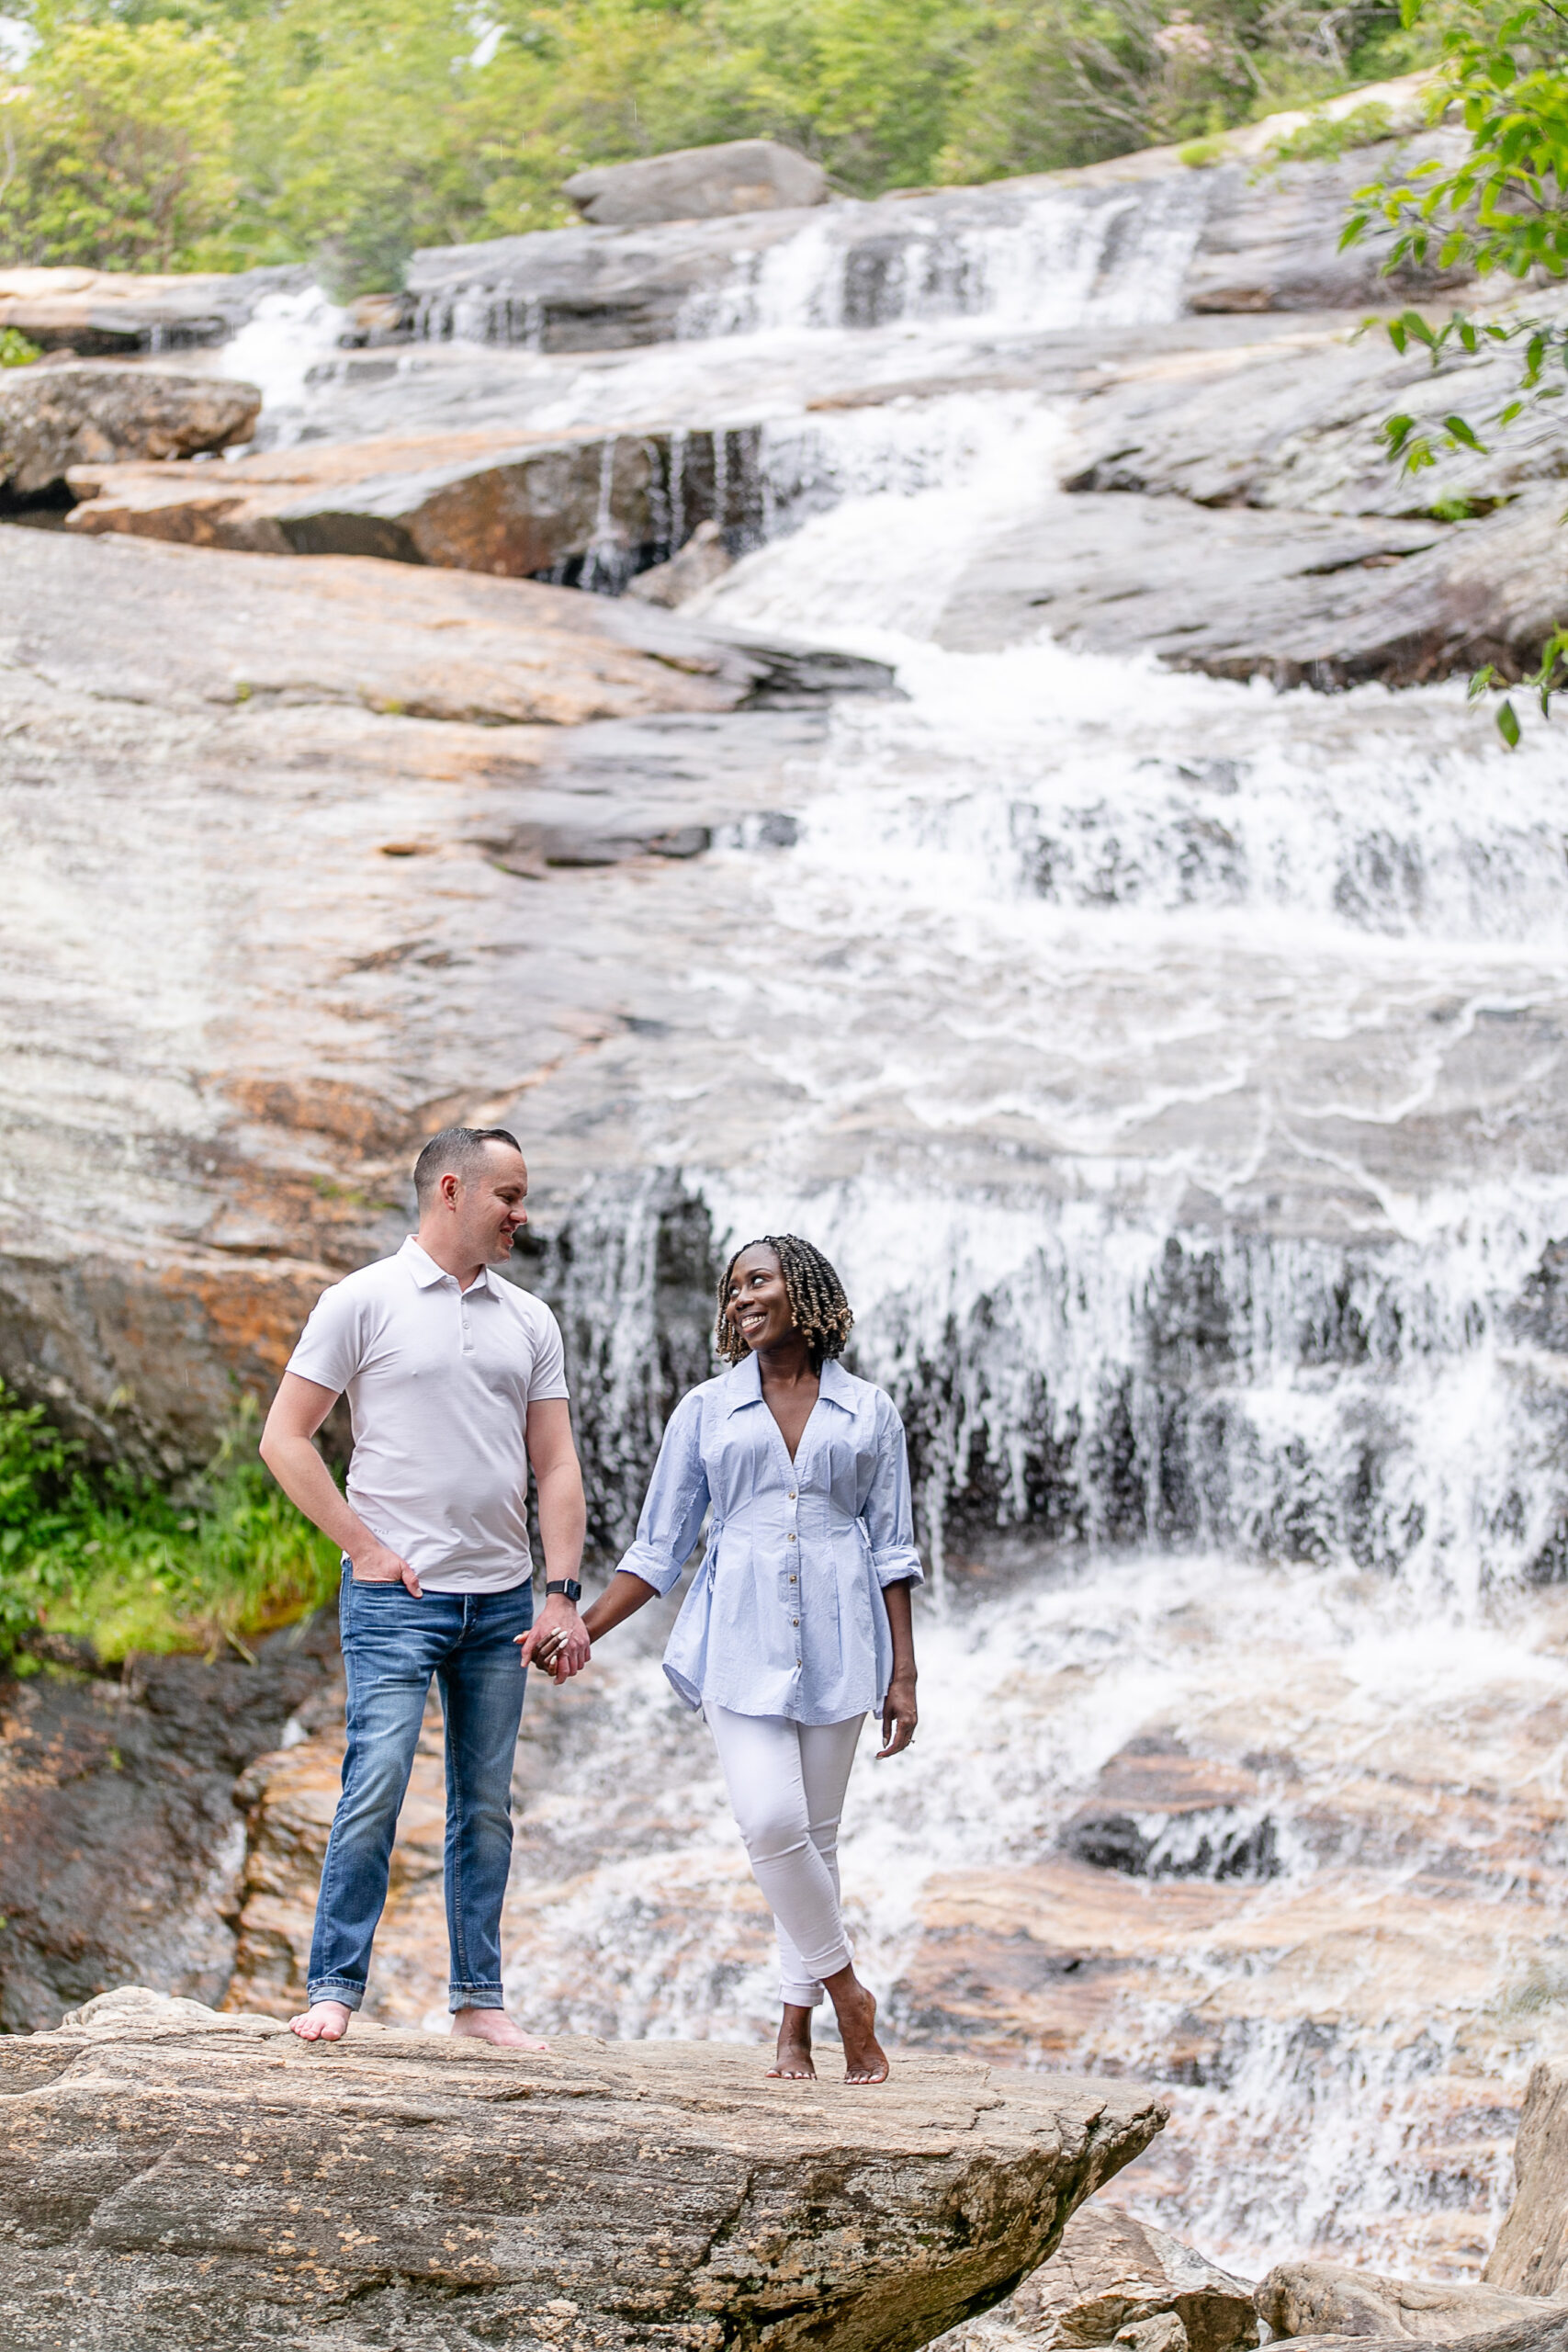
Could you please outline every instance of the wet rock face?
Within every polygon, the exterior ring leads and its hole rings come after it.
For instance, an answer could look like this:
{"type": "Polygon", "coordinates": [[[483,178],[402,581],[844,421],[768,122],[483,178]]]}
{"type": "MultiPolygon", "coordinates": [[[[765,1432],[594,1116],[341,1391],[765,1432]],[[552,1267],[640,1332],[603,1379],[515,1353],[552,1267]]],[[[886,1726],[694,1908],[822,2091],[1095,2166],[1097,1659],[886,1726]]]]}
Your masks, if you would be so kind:
{"type": "Polygon", "coordinates": [[[1082,2208],[1069,2222],[1056,2253],[1005,2302],[981,2319],[944,2338],[942,2352],[1021,2352],[1032,2345],[1043,2352],[1065,2352],[1065,2347],[1119,2345],[1138,2352],[1250,2352],[1260,2334],[1251,2285],[1232,2276],[1162,2231],[1110,2207],[1097,2204],[1082,2208]]]}
{"type": "Polygon", "coordinates": [[[49,368],[8,369],[0,380],[0,500],[29,501],[62,484],[71,469],[91,462],[112,465],[133,459],[163,461],[216,450],[247,439],[261,408],[261,392],[252,385],[218,379],[98,365],[65,365],[49,368]]]}
{"type": "Polygon", "coordinates": [[[829,178],[820,165],[790,148],[770,140],[742,140],[653,156],[621,164],[579,171],[561,188],[587,220],[599,226],[627,226],[813,206],[827,201],[829,178]]]}
{"type": "Polygon", "coordinates": [[[1257,2288],[1258,2312],[1276,2336],[1404,2337],[1417,2341],[1447,2343],[1499,2329],[1540,2327],[1551,2320],[1529,2297],[1485,2285],[1390,2278],[1322,2263],[1285,2263],[1273,2268],[1257,2288]]]}
{"type": "MultiPolygon", "coordinates": [[[[660,1050],[692,940],[712,918],[705,845],[723,837],[761,861],[784,840],[834,690],[887,684],[879,665],[724,641],[652,606],[468,574],[330,559],[296,561],[11,530],[0,571],[6,855],[15,895],[3,954],[8,1084],[0,1264],[0,1373],[91,1441],[160,1473],[204,1463],[233,1407],[234,1381],[265,1397],[322,1284],[401,1238],[413,1151],[438,1127],[592,1063],[610,1078],[610,1095],[590,1121],[617,1173],[629,1158],[614,1140],[618,1066],[660,1050]],[[39,1057],[55,1071],[67,1133],[37,1115],[39,1057]],[[64,888],[94,944],[79,957],[54,916],[64,888]],[[169,994],[145,985],[150,968],[184,975],[169,994]]],[[[596,1157],[570,1102],[552,1177],[547,1121],[528,1126],[539,1190],[581,1191],[596,1157]]],[[[604,1398],[606,1438],[645,1465],[650,1424],[604,1398]]]]}
{"type": "Polygon", "coordinates": [[[0,2033],[23,2034],[52,2029],[63,2009],[138,1974],[208,2002],[220,1998],[233,1965],[244,1850],[243,1819],[234,1804],[234,1776],[257,1755],[275,1748],[291,1717],[302,1727],[334,1704],[336,1637],[330,1620],[263,1643],[254,1667],[236,1658],[135,1657],[111,1675],[54,1661],[30,1679],[0,1682],[0,2033]]]}
{"type": "Polygon", "coordinates": [[[1164,2111],[1136,2086],[1010,2075],[953,2061],[907,2064],[873,2103],[844,2086],[821,2082],[784,2100],[763,2082],[756,2054],[710,2044],[559,2042],[547,2053],[502,2052],[358,2026],[345,2049],[306,2048],[270,2018],[220,2017],[131,1989],[96,2004],[53,2036],[0,2044],[7,2120],[0,2147],[0,2207],[8,2223],[0,2267],[0,2330],[16,2352],[68,2343],[82,2352],[248,2352],[261,2334],[294,2352],[344,2352],[372,2340],[443,2352],[548,2342],[586,2348],[682,2345],[706,2352],[737,2339],[784,2352],[830,2337],[847,2352],[909,2352],[969,2312],[985,2307],[1043,2256],[1073,2208],[1149,2143],[1164,2111]]]}

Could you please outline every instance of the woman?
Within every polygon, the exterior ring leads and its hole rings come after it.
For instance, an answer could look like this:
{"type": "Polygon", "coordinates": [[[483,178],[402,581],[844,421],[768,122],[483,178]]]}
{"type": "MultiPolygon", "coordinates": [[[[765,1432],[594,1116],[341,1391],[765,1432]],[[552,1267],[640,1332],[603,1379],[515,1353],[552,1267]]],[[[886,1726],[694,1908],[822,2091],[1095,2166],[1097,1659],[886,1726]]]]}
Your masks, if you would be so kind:
{"type": "Polygon", "coordinates": [[[734,1254],[719,1285],[716,1347],[733,1369],[689,1393],[671,1418],[632,1547],[584,1622],[593,1640],[676,1583],[711,1508],[707,1551],[665,1651],[664,1668],[677,1692],[709,1723],[754,1873],[774,1913],[781,1962],[783,2012],[773,2076],[812,2077],[811,2014],[826,1988],[837,2013],[851,2084],[884,2081],[889,2064],[874,2035],[875,1998],[856,1978],[840,1910],[837,1830],[853,1754],[866,1712],[881,1711],[885,1758],[908,1747],[917,1724],[910,1591],[922,1577],[914,1545],[904,1431],[891,1399],[837,1363],[853,1320],[837,1273],[813,1245],[791,1235],[753,1241],[734,1254]]]}

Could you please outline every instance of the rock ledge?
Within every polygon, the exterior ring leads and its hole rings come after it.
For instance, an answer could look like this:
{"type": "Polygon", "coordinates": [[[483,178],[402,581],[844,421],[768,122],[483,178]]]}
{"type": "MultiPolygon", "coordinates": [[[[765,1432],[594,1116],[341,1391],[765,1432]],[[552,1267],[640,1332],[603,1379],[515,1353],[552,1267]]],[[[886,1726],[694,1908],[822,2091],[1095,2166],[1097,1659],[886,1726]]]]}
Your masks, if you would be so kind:
{"type": "Polygon", "coordinates": [[[547,2054],[504,2052],[360,2025],[341,2049],[307,2048],[272,2018],[226,2015],[130,1987],[88,2004],[53,2033],[0,2042],[0,2339],[10,2352],[248,2352],[263,2343],[282,2352],[491,2352],[497,2346],[791,2347],[831,2341],[836,2352],[908,2352],[997,2300],[1049,2254],[1072,2210],[1145,2146],[1166,2120],[1161,2105],[1138,2085],[1004,2073],[967,2062],[904,2061],[886,2087],[769,2084],[757,2052],[716,2045],[558,2041],[547,2054]]]}

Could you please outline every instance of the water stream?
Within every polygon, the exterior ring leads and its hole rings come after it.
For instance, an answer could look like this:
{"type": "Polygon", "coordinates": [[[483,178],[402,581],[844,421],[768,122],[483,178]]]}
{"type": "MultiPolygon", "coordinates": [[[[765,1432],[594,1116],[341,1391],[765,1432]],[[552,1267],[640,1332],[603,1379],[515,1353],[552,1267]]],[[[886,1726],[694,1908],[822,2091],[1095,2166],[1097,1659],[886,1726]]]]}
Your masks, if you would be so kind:
{"type": "MultiPolygon", "coordinates": [[[[923,1727],[907,1763],[856,1767],[843,1852],[858,1939],[897,2037],[1022,2064],[1138,2070],[1173,2086],[1173,2132],[1118,2192],[1168,2227],[1245,2267],[1316,2250],[1427,2274],[1474,2275],[1506,2196],[1511,2117],[1528,2064],[1568,2017],[1562,1782],[1568,1719],[1568,1182],[1562,1049],[1568,881],[1560,758],[1538,733],[1509,759],[1456,687],[1286,697],[1033,642],[966,654],[937,641],[952,582],[1026,513],[1051,529],[1068,399],[983,385],[887,407],[808,412],[810,385],[840,381],[855,324],[840,230],[824,215],[686,322],[726,345],[512,359],[530,424],[761,417],[768,537],[687,612],[713,626],[871,652],[896,665],[902,699],[841,704],[788,838],[714,848],[714,920],[692,939],[683,985],[692,1046],[638,1110],[649,1182],[577,1204],[578,1261],[600,1270],[562,1298],[604,1423],[623,1431],[623,1521],[657,1430],[658,1200],[670,1186],[725,1241],[797,1224],[838,1259],[859,1314],[858,1361],[906,1409],[932,1579],[920,1608],[923,1727]]],[[[705,1737],[668,1696],[647,1630],[535,1732],[556,1769],[522,1774],[527,1812],[509,1920],[516,2001],[542,2026],[630,2034],[761,2036],[773,1996],[765,1937],[705,1737]]],[[[969,232],[961,270],[924,245],[859,333],[860,373],[893,380],[1004,335],[1174,317],[1193,222],[1143,193],[1114,207],[1059,198],[969,232]]],[[[400,362],[407,395],[462,412],[462,374],[416,350],[400,362]]],[[[474,352],[466,381],[494,413],[495,355],[474,352]]]]}

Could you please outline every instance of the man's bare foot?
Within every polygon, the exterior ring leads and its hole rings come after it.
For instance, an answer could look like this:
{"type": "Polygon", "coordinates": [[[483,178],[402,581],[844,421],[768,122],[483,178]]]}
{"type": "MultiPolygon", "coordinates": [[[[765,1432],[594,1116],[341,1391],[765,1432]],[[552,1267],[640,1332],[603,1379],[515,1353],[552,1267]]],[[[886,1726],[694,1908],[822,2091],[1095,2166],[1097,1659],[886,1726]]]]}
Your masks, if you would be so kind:
{"type": "Polygon", "coordinates": [[[352,2012],[345,2004],[330,1999],[313,2002],[307,2010],[289,2020],[290,2030],[302,2040],[335,2041],[345,2036],[352,2012]]]}
{"type": "Polygon", "coordinates": [[[528,2035],[500,2008],[468,2007],[453,2013],[451,2030],[454,2035],[479,2039],[495,2045],[543,2052],[549,2048],[548,2042],[528,2035]]]}
{"type": "Polygon", "coordinates": [[[785,2004],[777,2041],[775,2063],[768,2071],[769,2079],[816,2079],[811,2043],[811,2008],[785,2004]]]}
{"type": "Polygon", "coordinates": [[[835,1995],[835,2007],[844,2050],[846,2064],[845,2082],[853,2085],[877,2084],[888,2078],[889,2063],[874,2034],[875,1996],[854,1980],[841,1996],[835,1995]]]}

